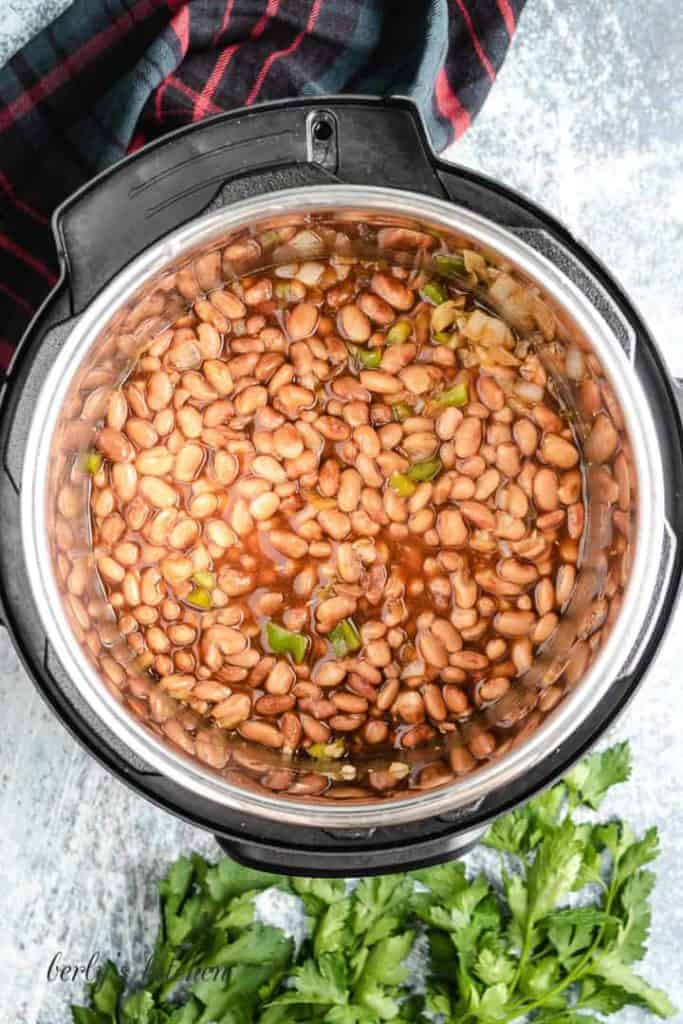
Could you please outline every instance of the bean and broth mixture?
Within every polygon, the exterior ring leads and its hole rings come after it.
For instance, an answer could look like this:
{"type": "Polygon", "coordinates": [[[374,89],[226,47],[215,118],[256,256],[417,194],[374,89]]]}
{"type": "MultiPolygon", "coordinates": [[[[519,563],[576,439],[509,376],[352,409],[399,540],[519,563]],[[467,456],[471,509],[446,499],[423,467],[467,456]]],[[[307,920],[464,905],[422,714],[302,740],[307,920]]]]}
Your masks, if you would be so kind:
{"type": "Polygon", "coordinates": [[[561,340],[557,316],[529,285],[472,249],[449,250],[435,234],[350,220],[334,224],[311,219],[307,225],[248,235],[176,272],[174,282],[188,308],[147,344],[124,381],[107,392],[95,444],[75,457],[57,506],[67,522],[77,476],[90,481],[91,559],[69,560],[62,545],[61,568],[73,613],[108,683],[149,727],[231,779],[296,796],[362,797],[442,784],[505,752],[529,734],[582,675],[617,607],[628,570],[632,475],[618,407],[587,346],[561,340]],[[559,670],[530,673],[550,648],[574,594],[586,523],[585,485],[596,487],[612,512],[599,582],[559,670]],[[116,621],[119,646],[89,627],[85,576],[93,562],[116,621]],[[551,370],[558,367],[590,429],[583,431],[551,370]]]}

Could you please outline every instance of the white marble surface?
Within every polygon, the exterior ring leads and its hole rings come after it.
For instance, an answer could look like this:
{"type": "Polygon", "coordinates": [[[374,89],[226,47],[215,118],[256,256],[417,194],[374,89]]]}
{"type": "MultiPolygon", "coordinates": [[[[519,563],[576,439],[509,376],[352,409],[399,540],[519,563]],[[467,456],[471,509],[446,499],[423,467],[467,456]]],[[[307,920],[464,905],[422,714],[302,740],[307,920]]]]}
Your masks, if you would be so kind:
{"type": "Polygon", "coordinates": [[[46,26],[56,19],[70,4],[73,0],[2,0],[0,7],[0,67],[46,26]]]}
{"type": "MultiPolygon", "coordinates": [[[[507,63],[476,126],[449,156],[504,180],[552,209],[610,265],[642,310],[675,372],[683,377],[681,253],[683,230],[683,78],[680,73],[683,23],[666,0],[592,0],[573,5],[531,0],[507,63]]],[[[190,849],[215,854],[213,839],[136,797],[77,747],[43,705],[24,674],[4,633],[0,631],[0,706],[4,712],[0,746],[0,861],[3,883],[0,887],[0,1018],[10,1024],[67,1024],[69,1002],[83,994],[81,984],[47,983],[46,972],[52,956],[61,949],[67,962],[83,962],[95,950],[133,965],[143,963],[155,920],[153,883],[169,860],[190,849]]],[[[639,830],[656,823],[663,837],[647,973],[683,1009],[683,825],[680,667],[683,662],[683,612],[679,611],[664,647],[649,672],[647,683],[609,738],[630,737],[636,765],[632,781],[611,798],[606,810],[626,815],[639,830]]],[[[633,1010],[620,1019],[636,1023],[646,1016],[633,1010]]]]}

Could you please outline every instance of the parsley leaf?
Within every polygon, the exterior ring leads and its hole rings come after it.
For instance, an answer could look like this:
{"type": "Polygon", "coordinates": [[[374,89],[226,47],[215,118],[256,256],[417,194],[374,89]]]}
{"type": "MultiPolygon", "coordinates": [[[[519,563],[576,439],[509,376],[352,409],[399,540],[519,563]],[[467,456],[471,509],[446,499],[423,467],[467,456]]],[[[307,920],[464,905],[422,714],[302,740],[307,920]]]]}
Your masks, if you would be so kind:
{"type": "Polygon", "coordinates": [[[253,870],[236,863],[225,857],[220,860],[216,866],[209,869],[206,873],[205,887],[210,897],[215,901],[224,904],[235,897],[250,890],[260,890],[272,887],[285,880],[283,876],[253,870]]]}
{"type": "Polygon", "coordinates": [[[595,810],[599,808],[607,792],[613,785],[624,782],[630,777],[631,771],[630,749],[627,742],[622,742],[603,752],[590,754],[575,766],[564,778],[564,783],[570,792],[576,804],[582,804],[595,810]]]}
{"type": "Polygon", "coordinates": [[[408,878],[400,875],[363,878],[354,891],[354,901],[352,919],[353,934],[357,937],[363,936],[365,944],[369,946],[392,933],[398,925],[407,911],[410,899],[412,887],[408,878]]]}
{"type": "Polygon", "coordinates": [[[491,986],[501,982],[509,985],[513,981],[515,973],[515,962],[507,956],[500,950],[484,947],[480,952],[474,964],[474,972],[484,983],[491,986]]]}
{"type": "Polygon", "coordinates": [[[664,1018],[675,1013],[668,996],[635,973],[632,965],[643,958],[650,926],[650,899],[655,879],[648,866],[658,855],[659,841],[655,828],[637,837],[626,821],[594,822],[594,812],[611,786],[629,777],[629,748],[621,744],[584,760],[565,779],[492,825],[485,840],[498,864],[491,875],[470,873],[460,861],[398,875],[363,879],[353,888],[341,880],[291,878],[250,870],[223,858],[213,865],[198,856],[179,858],[159,885],[161,922],[147,976],[138,988],[124,995],[124,980],[111,962],[106,964],[89,990],[89,1006],[72,1008],[73,1024],[384,1024],[511,1024],[525,1020],[535,1024],[598,1024],[598,1018],[634,1004],[664,1018]],[[271,925],[282,894],[282,928],[271,925]],[[260,919],[271,895],[274,900],[266,925],[260,919]],[[573,814],[581,806],[581,822],[573,814]]]}
{"type": "Polygon", "coordinates": [[[573,886],[581,866],[582,850],[576,838],[574,827],[570,819],[565,819],[561,826],[546,836],[540,843],[534,860],[527,872],[527,927],[532,926],[535,921],[552,911],[562,899],[566,898],[573,886]]]}
{"type": "Polygon", "coordinates": [[[347,969],[344,957],[334,953],[324,953],[317,960],[311,959],[307,960],[299,967],[294,968],[290,975],[290,988],[277,999],[276,1003],[282,1005],[298,1004],[317,1005],[343,1005],[348,1004],[347,969]]]}
{"type": "Polygon", "coordinates": [[[419,901],[425,896],[428,902],[443,902],[453,897],[455,893],[468,886],[464,864],[460,861],[451,861],[444,864],[417,870],[411,872],[410,877],[418,884],[413,886],[413,899],[419,901]],[[425,887],[429,892],[422,891],[425,887]]]}
{"type": "Polygon", "coordinates": [[[385,938],[375,944],[368,955],[359,978],[354,988],[354,1002],[372,1011],[382,1020],[391,1020],[398,1012],[399,1004],[396,999],[396,989],[408,976],[409,970],[403,963],[410,951],[414,940],[414,932],[408,931],[403,934],[385,938]],[[393,988],[393,992],[386,991],[393,988]]]}
{"type": "Polygon", "coordinates": [[[616,938],[616,947],[625,963],[633,963],[643,958],[650,925],[650,910],[648,901],[655,882],[655,875],[651,872],[642,869],[629,877],[620,892],[621,921],[616,938]]]}
{"type": "Polygon", "coordinates": [[[348,898],[329,905],[322,914],[317,925],[314,936],[314,954],[319,957],[324,953],[331,952],[344,948],[347,944],[348,934],[348,923],[351,912],[352,902],[348,898]]]}
{"type": "Polygon", "coordinates": [[[547,936],[561,963],[567,968],[571,968],[579,955],[584,953],[592,943],[597,929],[605,923],[607,916],[603,910],[593,906],[560,910],[546,917],[543,924],[547,932],[547,936]]]}
{"type": "Polygon", "coordinates": [[[98,972],[95,982],[89,985],[89,992],[92,1008],[78,1007],[72,1007],[72,1016],[75,1024],[117,1024],[118,1020],[117,1010],[120,998],[124,988],[124,982],[115,965],[112,961],[107,961],[98,972]]]}
{"type": "Polygon", "coordinates": [[[634,973],[631,967],[621,959],[618,950],[613,949],[598,954],[594,959],[591,966],[591,972],[636,998],[660,1017],[666,1017],[673,1016],[676,1011],[669,998],[663,990],[653,988],[643,979],[634,973]]]}

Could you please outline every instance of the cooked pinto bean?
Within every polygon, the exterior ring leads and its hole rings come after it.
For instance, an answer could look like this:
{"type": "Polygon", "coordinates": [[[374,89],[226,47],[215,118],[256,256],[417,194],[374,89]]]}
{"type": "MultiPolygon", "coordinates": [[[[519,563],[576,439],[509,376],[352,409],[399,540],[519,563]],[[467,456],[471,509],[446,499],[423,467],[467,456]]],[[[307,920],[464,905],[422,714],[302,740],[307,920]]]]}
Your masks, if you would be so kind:
{"type": "Polygon", "coordinates": [[[454,438],[455,442],[455,451],[457,456],[462,459],[468,458],[476,455],[481,443],[482,435],[481,420],[475,417],[469,416],[464,419],[456,429],[454,438]]]}
{"type": "Polygon", "coordinates": [[[502,636],[509,637],[518,637],[523,636],[529,632],[535,624],[536,618],[532,612],[528,611],[506,611],[498,613],[494,621],[495,627],[502,636]]]}
{"type": "Polygon", "coordinates": [[[373,277],[371,283],[372,290],[391,306],[398,310],[405,311],[410,310],[414,302],[414,293],[400,281],[390,275],[382,273],[376,273],[373,277]]]}
{"type": "Polygon", "coordinates": [[[372,330],[370,321],[360,307],[354,304],[349,304],[342,307],[339,312],[337,320],[339,330],[343,337],[347,338],[353,342],[360,343],[366,342],[370,337],[372,330]]]}
{"type": "MultiPolygon", "coordinates": [[[[429,263],[391,265],[392,250],[438,250],[441,240],[416,230],[365,224],[357,240],[380,239],[386,262],[353,255],[354,227],[342,219],[318,235],[314,218],[307,228],[276,227],[277,244],[302,248],[290,264],[263,269],[260,262],[274,242],[247,235],[175,272],[168,284],[185,302],[139,356],[129,378],[110,391],[101,378],[82,400],[81,418],[96,429],[95,451],[69,467],[57,491],[59,568],[72,616],[108,681],[139,717],[218,772],[239,770],[257,786],[298,796],[361,797],[443,785],[520,741],[579,679],[616,613],[632,555],[631,515],[637,481],[620,411],[594,357],[578,343],[567,344],[553,315],[534,293],[528,315],[568,378],[585,421],[577,431],[531,341],[448,281],[429,281],[429,263]],[[520,681],[542,644],[550,645],[580,579],[583,533],[593,493],[605,504],[605,585],[581,620],[579,641],[563,674],[530,702],[520,681]],[[93,549],[92,562],[79,553],[74,524],[83,511],[79,485],[88,480],[93,549]],[[405,753],[427,746],[443,760],[410,768],[405,753]],[[342,257],[327,261],[318,248],[332,236],[340,240],[342,257]],[[99,623],[102,586],[117,623],[99,623]],[[317,756],[330,766],[329,775],[308,770],[317,756]],[[97,568],[100,592],[91,593],[88,566],[97,568]],[[372,769],[354,756],[372,750],[372,769]]],[[[480,287],[493,292],[492,310],[504,307],[512,276],[469,254],[480,287]]],[[[148,315],[141,303],[130,324],[148,315]]]]}
{"type": "Polygon", "coordinates": [[[286,316],[286,324],[287,330],[291,338],[295,340],[308,337],[313,334],[319,317],[318,310],[316,306],[311,303],[303,302],[296,305],[286,316]]]}
{"type": "Polygon", "coordinates": [[[565,439],[556,434],[548,433],[543,438],[541,443],[540,454],[543,460],[549,464],[564,469],[568,469],[576,465],[579,460],[579,454],[575,446],[565,439]]]}
{"type": "Polygon", "coordinates": [[[533,496],[537,509],[544,511],[553,511],[557,509],[559,503],[558,488],[558,482],[556,474],[550,469],[542,468],[535,474],[533,482],[533,496]]]}

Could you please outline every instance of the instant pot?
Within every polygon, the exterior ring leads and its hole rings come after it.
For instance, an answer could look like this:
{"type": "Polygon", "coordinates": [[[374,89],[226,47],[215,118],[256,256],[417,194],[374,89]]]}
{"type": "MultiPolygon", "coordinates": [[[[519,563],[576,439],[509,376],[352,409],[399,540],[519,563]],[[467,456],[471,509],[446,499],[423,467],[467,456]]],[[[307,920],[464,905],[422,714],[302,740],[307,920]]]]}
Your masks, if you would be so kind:
{"type": "MultiPolygon", "coordinates": [[[[634,693],[659,645],[673,611],[681,575],[683,451],[679,385],[672,380],[649,333],[627,296],[590,252],[546,212],[493,180],[438,159],[431,151],[416,108],[409,100],[336,97],[282,102],[220,116],[169,135],[105,172],[66,202],[55,215],[54,229],[61,265],[61,278],[25,334],[2,386],[0,414],[1,471],[0,592],[2,618],[35,685],[65,726],[111,772],[157,804],[214,834],[225,851],[246,864],[288,873],[335,876],[373,874],[429,864],[460,854],[478,838],[490,821],[550,784],[593,744],[634,693]],[[236,784],[181,754],[129,715],[85,656],[63,607],[51,557],[50,475],[59,460],[52,443],[79,374],[97,374],[108,354],[107,331],[151,285],[163,292],[164,275],[189,253],[201,253],[236,229],[274,217],[353,213],[390,217],[451,231],[514,266],[570,317],[604,370],[628,435],[637,491],[632,562],[611,630],[578,683],[530,736],[503,756],[448,785],[399,794],[395,799],[340,802],[293,800],[236,784]]],[[[587,572],[598,557],[606,534],[595,528],[583,553],[587,572]]]]}

